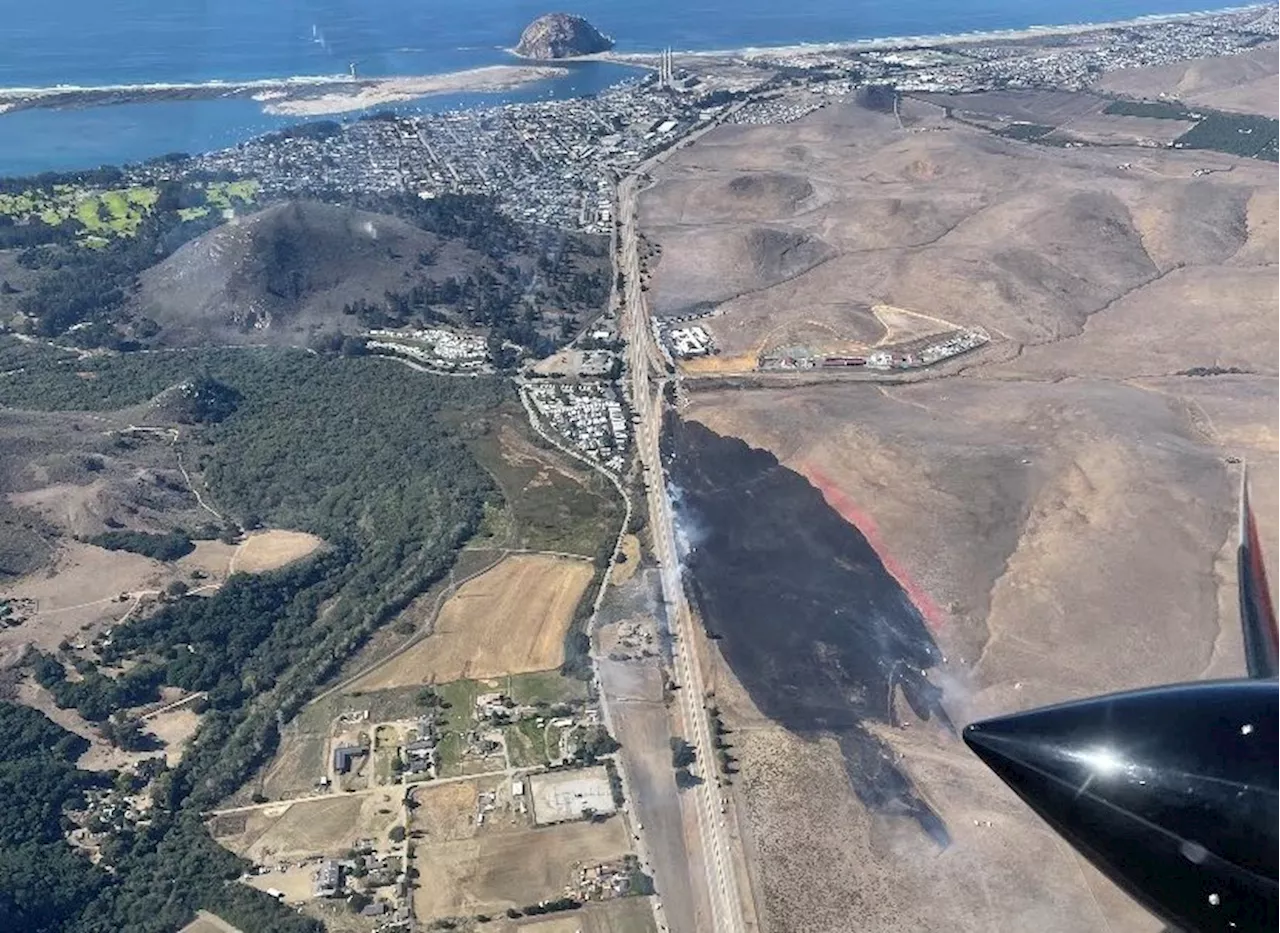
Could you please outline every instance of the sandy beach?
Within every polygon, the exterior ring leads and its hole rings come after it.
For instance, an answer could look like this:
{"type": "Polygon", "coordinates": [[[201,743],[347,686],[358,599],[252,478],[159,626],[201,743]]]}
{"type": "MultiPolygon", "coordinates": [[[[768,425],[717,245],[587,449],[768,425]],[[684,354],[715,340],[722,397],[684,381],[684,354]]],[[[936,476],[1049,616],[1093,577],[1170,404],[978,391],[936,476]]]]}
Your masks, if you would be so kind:
{"type": "MultiPolygon", "coordinates": [[[[886,37],[841,41],[771,46],[752,46],[714,50],[672,50],[678,58],[725,58],[787,57],[826,52],[847,52],[900,49],[926,46],[941,47],[980,43],[1025,41],[1048,37],[1085,34],[1114,28],[1149,26],[1164,23],[1201,21],[1221,16],[1262,12],[1270,4],[1251,4],[1187,13],[1156,14],[1123,20],[1089,23],[1037,26],[1021,29],[979,31],[963,33],[886,37]]],[[[661,52],[624,52],[610,51],[582,57],[588,59],[611,61],[643,67],[655,67],[661,52]]]]}
{"type": "Polygon", "coordinates": [[[468,92],[490,92],[506,90],[536,81],[561,76],[565,69],[555,67],[498,65],[439,75],[399,77],[363,80],[348,87],[334,86],[315,96],[290,96],[267,102],[263,108],[267,113],[291,116],[314,116],[344,113],[399,103],[434,94],[468,92]]]}

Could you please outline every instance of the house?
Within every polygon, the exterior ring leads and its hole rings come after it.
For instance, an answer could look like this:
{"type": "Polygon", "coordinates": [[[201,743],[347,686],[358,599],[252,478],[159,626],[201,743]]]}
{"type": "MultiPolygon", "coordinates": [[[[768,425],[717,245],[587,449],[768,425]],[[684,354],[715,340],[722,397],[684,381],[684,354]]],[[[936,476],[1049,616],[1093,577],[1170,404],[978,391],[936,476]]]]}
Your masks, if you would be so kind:
{"type": "Polygon", "coordinates": [[[314,888],[315,897],[332,897],[338,893],[342,885],[342,871],[338,862],[327,858],[321,865],[316,877],[314,888]]]}
{"type": "Polygon", "coordinates": [[[408,743],[404,746],[408,771],[414,774],[425,772],[430,770],[434,763],[435,742],[428,738],[421,738],[408,743]]]}
{"type": "Polygon", "coordinates": [[[345,774],[350,771],[355,760],[366,754],[365,747],[357,745],[336,746],[333,751],[333,760],[334,770],[340,774],[345,774]]]}

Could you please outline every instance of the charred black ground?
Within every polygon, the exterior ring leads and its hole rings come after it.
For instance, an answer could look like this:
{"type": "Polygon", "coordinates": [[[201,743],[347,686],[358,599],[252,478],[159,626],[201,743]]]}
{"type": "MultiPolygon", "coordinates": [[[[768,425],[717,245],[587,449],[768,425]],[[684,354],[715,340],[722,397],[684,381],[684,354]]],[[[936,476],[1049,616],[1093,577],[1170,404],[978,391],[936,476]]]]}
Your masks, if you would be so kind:
{"type": "Polygon", "coordinates": [[[899,687],[917,715],[950,724],[940,705],[941,692],[925,674],[942,656],[920,613],[857,528],[845,521],[803,476],[781,465],[771,453],[716,433],[698,423],[668,417],[664,439],[664,457],[674,490],[676,520],[691,542],[686,579],[708,632],[718,640],[724,657],[760,711],[803,737],[831,734],[839,740],[851,784],[864,804],[874,810],[911,816],[943,846],[949,839],[944,825],[915,792],[908,777],[895,765],[893,752],[865,729],[864,722],[891,722],[893,688],[899,687]]]}

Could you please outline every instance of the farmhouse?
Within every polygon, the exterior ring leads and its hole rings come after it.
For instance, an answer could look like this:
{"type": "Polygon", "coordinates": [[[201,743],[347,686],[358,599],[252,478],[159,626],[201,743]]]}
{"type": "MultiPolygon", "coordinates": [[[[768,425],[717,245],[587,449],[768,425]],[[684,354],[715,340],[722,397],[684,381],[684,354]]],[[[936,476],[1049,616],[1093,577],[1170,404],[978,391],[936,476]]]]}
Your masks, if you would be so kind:
{"type": "Polygon", "coordinates": [[[336,746],[333,751],[333,762],[334,770],[339,774],[345,774],[350,771],[355,760],[366,754],[366,748],[359,745],[336,746]]]}
{"type": "Polygon", "coordinates": [[[335,860],[327,859],[321,863],[315,880],[314,891],[316,897],[331,897],[337,895],[342,885],[342,873],[340,865],[335,860]]]}

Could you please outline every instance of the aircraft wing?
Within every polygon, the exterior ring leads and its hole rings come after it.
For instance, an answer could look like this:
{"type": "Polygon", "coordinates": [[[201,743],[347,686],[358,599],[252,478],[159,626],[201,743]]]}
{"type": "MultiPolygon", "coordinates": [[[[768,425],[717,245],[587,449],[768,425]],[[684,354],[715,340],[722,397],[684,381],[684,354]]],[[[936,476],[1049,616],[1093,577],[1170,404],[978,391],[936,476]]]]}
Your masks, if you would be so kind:
{"type": "Polygon", "coordinates": [[[1277,676],[1277,621],[1269,590],[1264,558],[1260,543],[1255,517],[1249,502],[1247,476],[1242,476],[1240,498],[1240,540],[1238,550],[1239,601],[1248,675],[1252,678],[1273,678],[1277,676]]]}

